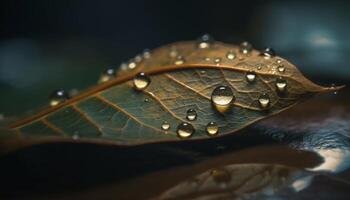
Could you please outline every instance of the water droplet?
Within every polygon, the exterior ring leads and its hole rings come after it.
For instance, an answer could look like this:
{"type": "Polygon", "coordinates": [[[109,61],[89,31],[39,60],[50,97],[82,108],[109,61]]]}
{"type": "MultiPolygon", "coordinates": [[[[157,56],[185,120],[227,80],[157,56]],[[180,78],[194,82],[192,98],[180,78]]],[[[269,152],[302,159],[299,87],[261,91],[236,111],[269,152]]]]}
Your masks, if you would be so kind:
{"type": "Polygon", "coordinates": [[[270,99],[268,95],[268,94],[265,93],[261,95],[258,100],[259,104],[262,109],[265,109],[269,107],[270,103],[270,99]]]}
{"type": "Polygon", "coordinates": [[[275,51],[271,48],[268,47],[266,48],[261,52],[261,57],[262,55],[265,59],[269,59],[275,56],[275,51]]]}
{"type": "Polygon", "coordinates": [[[204,58],[204,60],[208,62],[208,61],[212,60],[208,57],[204,58]]]}
{"type": "Polygon", "coordinates": [[[120,64],[119,68],[124,71],[126,71],[128,68],[128,64],[124,62],[120,64]]]}
{"type": "Polygon", "coordinates": [[[277,68],[278,72],[282,73],[285,72],[285,68],[284,65],[279,65],[277,68]]]}
{"type": "Polygon", "coordinates": [[[60,89],[59,90],[55,90],[50,96],[50,104],[51,106],[55,106],[65,101],[70,97],[68,95],[64,90],[60,89]]]}
{"type": "Polygon", "coordinates": [[[151,57],[151,51],[149,49],[145,49],[143,52],[143,58],[148,59],[151,57]]]}
{"type": "Polygon", "coordinates": [[[214,61],[215,64],[218,65],[220,64],[221,60],[221,58],[215,58],[214,61]]]}
{"type": "Polygon", "coordinates": [[[252,71],[248,72],[246,74],[246,80],[250,83],[254,82],[256,77],[256,74],[252,71]]]}
{"type": "MultiPolygon", "coordinates": [[[[333,82],[331,85],[332,90],[333,88],[334,90],[336,86],[333,82]]],[[[334,91],[333,94],[336,95],[338,94],[338,91],[334,91]]]]}
{"type": "Polygon", "coordinates": [[[161,129],[164,130],[169,130],[170,126],[170,125],[167,121],[163,121],[162,126],[161,124],[161,129]]]}
{"type": "Polygon", "coordinates": [[[209,136],[213,136],[218,134],[219,130],[219,129],[216,123],[214,122],[209,122],[206,127],[206,131],[209,136]]]}
{"type": "Polygon", "coordinates": [[[144,102],[149,102],[149,100],[150,99],[146,98],[145,97],[144,102]]]}
{"type": "Polygon", "coordinates": [[[170,49],[169,56],[173,58],[174,58],[178,56],[178,52],[175,47],[173,47],[170,49]]]}
{"type": "Polygon", "coordinates": [[[232,60],[236,58],[236,54],[232,51],[228,51],[230,52],[227,52],[226,57],[227,59],[232,60]]]}
{"type": "Polygon", "coordinates": [[[276,86],[277,92],[278,92],[282,93],[286,91],[287,84],[286,80],[281,77],[280,77],[276,79],[276,86]]]}
{"type": "Polygon", "coordinates": [[[206,74],[206,71],[205,70],[201,70],[200,72],[202,75],[206,74]]]}
{"type": "Polygon", "coordinates": [[[137,67],[137,65],[135,61],[131,60],[132,61],[129,61],[127,65],[130,70],[131,68],[131,70],[137,67]]]}
{"type": "Polygon", "coordinates": [[[109,68],[104,71],[102,73],[100,77],[98,82],[101,83],[103,83],[111,80],[115,78],[116,74],[116,70],[113,68],[109,68]]]}
{"type": "Polygon", "coordinates": [[[197,43],[198,48],[203,49],[205,48],[209,48],[212,44],[214,40],[209,34],[205,34],[199,38],[198,41],[198,45],[197,43]]]}
{"type": "Polygon", "coordinates": [[[245,41],[246,42],[242,42],[240,45],[240,49],[239,51],[244,54],[248,54],[252,51],[253,47],[252,46],[249,42],[245,41]]]}
{"type": "Polygon", "coordinates": [[[277,64],[281,64],[282,62],[282,60],[281,59],[277,59],[276,63],[277,61],[277,64]]]}
{"type": "Polygon", "coordinates": [[[178,65],[184,64],[185,63],[185,59],[181,56],[177,56],[176,61],[175,59],[175,64],[178,65]]]}
{"type": "Polygon", "coordinates": [[[140,73],[134,77],[133,81],[134,85],[137,90],[144,90],[149,85],[151,81],[145,74],[145,73],[142,72],[140,73]]]}
{"type": "Polygon", "coordinates": [[[137,63],[141,62],[143,58],[142,55],[138,54],[138,56],[137,54],[133,60],[137,63]]]}
{"type": "Polygon", "coordinates": [[[231,108],[232,104],[235,100],[235,97],[231,88],[227,86],[217,86],[213,91],[211,97],[212,102],[216,109],[220,112],[225,112],[231,108]]]}
{"type": "Polygon", "coordinates": [[[182,123],[178,125],[177,129],[177,133],[178,137],[183,138],[188,138],[192,136],[195,131],[194,127],[191,124],[186,122],[182,122],[182,123]]]}
{"type": "Polygon", "coordinates": [[[197,116],[197,112],[193,109],[189,109],[186,114],[186,118],[191,121],[196,120],[197,116]]]}

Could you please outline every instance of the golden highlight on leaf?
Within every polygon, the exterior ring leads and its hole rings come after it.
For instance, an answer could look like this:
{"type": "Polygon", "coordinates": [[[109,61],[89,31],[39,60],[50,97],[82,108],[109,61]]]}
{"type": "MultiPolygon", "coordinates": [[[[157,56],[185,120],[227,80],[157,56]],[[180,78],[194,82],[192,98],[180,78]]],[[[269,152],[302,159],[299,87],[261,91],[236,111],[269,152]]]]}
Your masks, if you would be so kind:
{"type": "Polygon", "coordinates": [[[248,43],[243,43],[239,46],[219,42],[199,41],[190,41],[171,44],[148,52],[142,58],[138,57],[123,65],[117,72],[117,78],[108,80],[71,99],[67,100],[26,119],[14,123],[9,127],[21,137],[40,138],[54,138],[54,141],[65,140],[69,138],[80,141],[90,140],[100,142],[113,143],[121,145],[131,145],[154,142],[211,138],[232,133],[266,117],[276,114],[317,93],[336,91],[342,87],[322,87],[305,78],[295,66],[284,59],[274,55],[270,49],[262,52],[249,48],[248,43]]]}

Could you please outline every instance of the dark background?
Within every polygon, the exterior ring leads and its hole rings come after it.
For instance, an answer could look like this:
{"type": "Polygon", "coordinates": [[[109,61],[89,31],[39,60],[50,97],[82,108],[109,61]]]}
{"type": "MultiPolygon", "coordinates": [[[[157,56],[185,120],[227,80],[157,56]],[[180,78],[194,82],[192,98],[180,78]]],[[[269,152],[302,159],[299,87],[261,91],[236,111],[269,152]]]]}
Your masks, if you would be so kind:
{"type": "MultiPolygon", "coordinates": [[[[1,27],[0,36],[0,114],[6,117],[15,116],[47,104],[49,93],[58,88],[82,90],[97,83],[100,72],[110,66],[118,67],[121,62],[126,61],[146,48],[153,48],[169,43],[181,40],[193,40],[205,33],[209,33],[217,40],[238,44],[243,41],[248,40],[258,49],[268,46],[273,47],[279,55],[286,58],[297,66],[307,77],[316,82],[328,86],[332,84],[350,84],[350,3],[338,1],[300,1],[296,0],[284,1],[184,1],[107,1],[81,0],[59,1],[39,0],[35,1],[21,0],[9,0],[0,2],[1,27]]],[[[77,146],[73,144],[55,144],[34,147],[0,158],[0,167],[2,183],[0,194],[25,196],[27,191],[44,192],[79,189],[99,183],[112,181],[121,176],[127,177],[129,172],[117,171],[122,170],[150,171],[174,165],[193,162],[192,158],[174,153],[168,158],[168,162],[152,165],[153,161],[170,155],[158,150],[164,146],[139,147],[123,150],[107,147],[98,147],[84,144],[77,146]],[[144,162],[133,168],[119,163],[139,163],[140,159],[144,162]]],[[[220,143],[235,144],[237,149],[241,143],[255,145],[265,139],[241,139],[232,141],[223,139],[220,143]]],[[[187,149],[193,150],[193,143],[185,144],[187,149]]],[[[204,149],[203,155],[209,155],[204,149]]],[[[349,93],[345,90],[339,93],[349,93]]]]}
{"type": "Polygon", "coordinates": [[[279,54],[294,63],[310,78],[319,83],[332,84],[344,84],[350,81],[350,70],[348,64],[350,60],[350,46],[349,31],[350,7],[349,3],[337,1],[185,1],[98,1],[88,0],[52,1],[42,0],[40,1],[13,0],[9,1],[1,1],[0,72],[0,113],[7,117],[45,105],[50,92],[58,88],[70,89],[75,88],[80,90],[95,84],[101,71],[112,65],[118,66],[146,48],[153,48],[169,43],[181,40],[193,40],[205,33],[209,33],[217,40],[234,43],[239,43],[245,40],[250,41],[258,49],[268,46],[273,47],[279,54]]]}

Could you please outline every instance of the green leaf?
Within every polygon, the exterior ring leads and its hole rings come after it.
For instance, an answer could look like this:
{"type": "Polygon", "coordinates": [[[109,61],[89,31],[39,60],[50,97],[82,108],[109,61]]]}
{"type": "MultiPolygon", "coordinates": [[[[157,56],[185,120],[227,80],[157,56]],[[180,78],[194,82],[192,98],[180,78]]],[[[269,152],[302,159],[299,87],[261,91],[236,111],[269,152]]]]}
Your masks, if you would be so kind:
{"type": "Polygon", "coordinates": [[[268,51],[259,52],[253,49],[247,49],[246,43],[238,46],[215,42],[200,46],[195,40],[188,42],[180,42],[159,48],[143,56],[142,60],[138,57],[121,67],[116,78],[105,82],[75,97],[43,111],[33,116],[15,123],[10,126],[17,136],[45,141],[65,141],[69,140],[88,141],[126,145],[132,145],[165,141],[176,141],[182,139],[202,139],[229,134],[241,129],[257,121],[280,112],[316,93],[336,91],[342,87],[322,87],[315,84],[304,77],[294,65],[268,51]],[[218,96],[218,100],[222,103],[223,99],[231,97],[229,103],[224,106],[215,102],[215,90],[225,85],[224,96],[218,96]],[[193,121],[186,114],[192,109],[197,114],[193,121]],[[219,131],[207,131],[209,122],[213,127],[219,131]],[[138,83],[133,80],[135,76],[143,83],[137,89],[138,83]],[[163,124],[169,125],[169,128],[161,128],[163,124]],[[146,76],[138,75],[142,71],[146,76]]]}

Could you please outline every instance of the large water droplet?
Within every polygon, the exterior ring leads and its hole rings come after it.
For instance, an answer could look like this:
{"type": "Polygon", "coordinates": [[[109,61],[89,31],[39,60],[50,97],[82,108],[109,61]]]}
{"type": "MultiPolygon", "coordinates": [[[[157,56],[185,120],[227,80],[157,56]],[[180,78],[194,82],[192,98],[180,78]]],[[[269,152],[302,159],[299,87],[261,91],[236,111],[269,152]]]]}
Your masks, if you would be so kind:
{"type": "Polygon", "coordinates": [[[261,95],[258,100],[259,104],[262,109],[265,109],[269,107],[270,105],[270,99],[268,94],[265,93],[261,95]]]}
{"type": "Polygon", "coordinates": [[[205,34],[199,38],[198,41],[198,45],[197,43],[198,48],[203,49],[205,48],[209,48],[212,44],[214,40],[209,34],[205,34]]]}
{"type": "Polygon", "coordinates": [[[231,88],[227,86],[217,86],[212,93],[211,100],[212,98],[213,103],[217,104],[218,105],[227,105],[232,103],[235,99],[231,88]]]}
{"type": "Polygon", "coordinates": [[[209,136],[213,136],[218,134],[219,130],[219,129],[216,123],[214,122],[209,122],[206,127],[206,131],[209,136]]]}
{"type": "Polygon", "coordinates": [[[271,48],[268,47],[266,48],[261,52],[261,57],[262,55],[265,59],[269,59],[275,56],[275,51],[271,48]]]}
{"type": "Polygon", "coordinates": [[[246,80],[250,83],[254,82],[256,77],[256,74],[252,71],[248,72],[246,74],[246,80]]]}
{"type": "Polygon", "coordinates": [[[226,58],[230,60],[232,60],[236,58],[236,54],[232,51],[228,51],[226,55],[226,58]]]}
{"type": "Polygon", "coordinates": [[[101,83],[106,82],[115,78],[116,74],[116,70],[113,68],[109,68],[104,71],[102,73],[100,77],[98,82],[101,83]]]}
{"type": "Polygon", "coordinates": [[[50,106],[55,106],[67,100],[69,97],[65,90],[61,89],[57,90],[55,90],[50,96],[50,106]]]}
{"type": "Polygon", "coordinates": [[[188,138],[192,136],[194,134],[195,130],[193,126],[189,123],[186,122],[182,122],[182,123],[178,125],[177,129],[177,133],[178,137],[183,138],[188,138]]]}
{"type": "Polygon", "coordinates": [[[134,77],[134,80],[133,78],[134,85],[137,90],[144,90],[149,85],[151,81],[150,80],[145,74],[145,73],[142,72],[140,73],[134,77]]]}
{"type": "Polygon", "coordinates": [[[248,54],[252,51],[253,47],[252,46],[249,42],[245,41],[246,42],[242,42],[240,45],[240,47],[239,51],[244,54],[248,54]]]}
{"type": "Polygon", "coordinates": [[[213,91],[211,97],[212,102],[216,109],[220,112],[225,112],[230,109],[232,105],[235,100],[235,97],[231,88],[227,86],[217,86],[213,91]]]}
{"type": "Polygon", "coordinates": [[[282,93],[284,93],[286,90],[287,84],[286,80],[281,77],[280,77],[276,79],[276,88],[277,92],[282,93]]]}
{"type": "Polygon", "coordinates": [[[162,126],[161,124],[161,129],[164,130],[169,130],[170,126],[170,125],[167,121],[163,121],[162,126]]]}
{"type": "Polygon", "coordinates": [[[178,65],[184,64],[185,62],[185,61],[184,57],[181,56],[177,56],[176,61],[175,59],[175,64],[178,65]]]}
{"type": "Polygon", "coordinates": [[[186,118],[191,121],[196,120],[197,116],[197,112],[193,109],[189,109],[188,111],[187,109],[186,118]]]}

